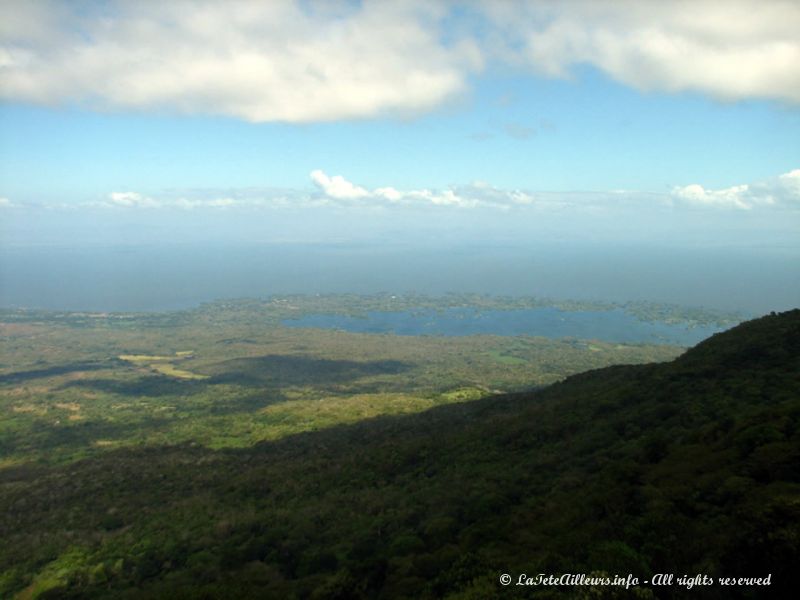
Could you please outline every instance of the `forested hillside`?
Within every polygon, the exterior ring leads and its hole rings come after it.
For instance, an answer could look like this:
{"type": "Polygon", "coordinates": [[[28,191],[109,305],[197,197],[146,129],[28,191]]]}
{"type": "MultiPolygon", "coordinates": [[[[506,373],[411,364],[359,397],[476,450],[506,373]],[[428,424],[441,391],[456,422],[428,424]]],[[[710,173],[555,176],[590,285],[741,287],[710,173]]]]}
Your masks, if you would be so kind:
{"type": "Polygon", "coordinates": [[[692,590],[692,598],[791,597],[800,529],[800,309],[751,321],[708,339],[670,363],[610,367],[576,375],[543,390],[447,405],[414,415],[385,416],[241,448],[214,450],[189,443],[114,450],[67,464],[28,463],[0,468],[0,596],[27,598],[513,598],[538,593],[537,597],[686,597],[687,591],[678,585],[622,591],[612,588],[529,588],[499,585],[499,575],[581,573],[632,574],[642,581],[657,573],[772,578],[770,587],[715,585],[692,590]]]}

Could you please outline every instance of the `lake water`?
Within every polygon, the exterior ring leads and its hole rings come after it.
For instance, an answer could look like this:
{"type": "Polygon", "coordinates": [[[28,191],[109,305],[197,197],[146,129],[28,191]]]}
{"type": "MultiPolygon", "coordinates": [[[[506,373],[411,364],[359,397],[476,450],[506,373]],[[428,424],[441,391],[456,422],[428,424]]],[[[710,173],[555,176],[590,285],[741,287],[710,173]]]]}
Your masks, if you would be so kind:
{"type": "Polygon", "coordinates": [[[450,308],[439,311],[429,310],[422,311],[370,312],[364,317],[329,314],[313,314],[282,322],[288,326],[344,330],[349,332],[412,335],[460,336],[482,334],[507,336],[526,335],[559,338],[595,339],[615,343],[652,343],[691,346],[722,329],[709,326],[689,328],[685,326],[660,322],[644,322],[620,309],[604,311],[563,311],[553,307],[541,308],[509,310],[478,310],[467,308],[450,308]]]}

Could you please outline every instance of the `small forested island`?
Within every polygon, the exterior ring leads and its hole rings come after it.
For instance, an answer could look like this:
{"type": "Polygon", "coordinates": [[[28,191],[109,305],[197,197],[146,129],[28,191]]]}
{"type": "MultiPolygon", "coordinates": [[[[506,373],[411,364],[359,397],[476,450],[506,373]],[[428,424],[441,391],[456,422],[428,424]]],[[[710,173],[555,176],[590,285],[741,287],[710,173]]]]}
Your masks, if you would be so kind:
{"type": "Polygon", "coordinates": [[[788,597],[794,585],[791,577],[800,526],[800,394],[800,310],[748,320],[689,349],[676,345],[530,335],[399,335],[297,326],[291,322],[314,314],[366,319],[375,312],[431,313],[468,309],[470,315],[513,310],[616,311],[689,329],[737,324],[744,316],[644,304],[613,305],[460,295],[437,298],[389,295],[290,296],[220,302],[172,313],[76,313],[13,309],[0,310],[0,579],[0,598],[529,598],[532,588],[516,585],[520,575],[580,573],[595,577],[634,575],[640,583],[630,589],[588,585],[536,587],[537,597],[682,598],[687,587],[644,584],[658,574],[769,578],[769,587],[712,585],[697,592],[704,598],[788,597]],[[502,574],[513,574],[513,585],[503,585],[502,574]]]}

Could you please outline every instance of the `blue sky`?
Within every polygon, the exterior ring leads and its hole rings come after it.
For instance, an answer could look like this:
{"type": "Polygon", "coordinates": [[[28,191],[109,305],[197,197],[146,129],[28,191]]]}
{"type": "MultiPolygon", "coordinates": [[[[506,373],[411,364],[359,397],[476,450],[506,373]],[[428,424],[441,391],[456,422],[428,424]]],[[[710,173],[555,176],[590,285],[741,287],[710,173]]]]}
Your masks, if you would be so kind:
{"type": "Polygon", "coordinates": [[[327,236],[332,239],[372,239],[418,231],[432,238],[465,233],[482,238],[541,236],[645,240],[653,237],[678,244],[706,240],[799,246],[800,209],[800,10],[793,2],[742,2],[682,4],[680,12],[668,3],[571,2],[563,3],[268,2],[193,2],[143,3],[6,2],[1,14],[0,105],[0,232],[8,244],[121,239],[134,243],[162,239],[288,241],[327,236]]]}
{"type": "Polygon", "coordinates": [[[410,119],[389,118],[301,124],[249,123],[231,117],[170,115],[122,112],[98,113],[76,108],[32,106],[13,102],[2,107],[3,161],[2,180],[5,194],[27,201],[78,201],[104,198],[111,190],[134,189],[152,193],[173,188],[281,187],[310,188],[309,173],[315,169],[342,175],[368,187],[440,187],[479,180],[503,187],[553,191],[632,189],[667,192],[674,186],[695,183],[715,188],[762,180],[784,173],[800,164],[800,112],[765,99],[723,104],[695,93],[646,95],[617,83],[593,69],[584,68],[571,80],[550,80],[519,74],[477,79],[471,92],[460,102],[410,119]]]}

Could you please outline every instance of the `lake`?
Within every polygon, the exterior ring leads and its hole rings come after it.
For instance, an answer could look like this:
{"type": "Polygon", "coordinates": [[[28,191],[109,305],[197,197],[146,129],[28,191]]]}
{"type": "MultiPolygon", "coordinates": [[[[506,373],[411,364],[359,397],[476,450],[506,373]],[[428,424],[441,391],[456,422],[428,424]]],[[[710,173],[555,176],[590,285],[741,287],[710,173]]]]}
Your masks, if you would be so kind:
{"type": "Polygon", "coordinates": [[[360,333],[407,335],[461,336],[469,335],[538,336],[557,339],[564,338],[594,339],[615,343],[643,343],[691,346],[723,329],[713,326],[688,327],[684,325],[642,321],[621,309],[602,311],[565,311],[550,307],[509,310],[478,310],[470,308],[449,308],[442,310],[420,310],[389,312],[370,312],[364,317],[329,314],[312,314],[282,321],[285,326],[331,329],[360,333]]]}

